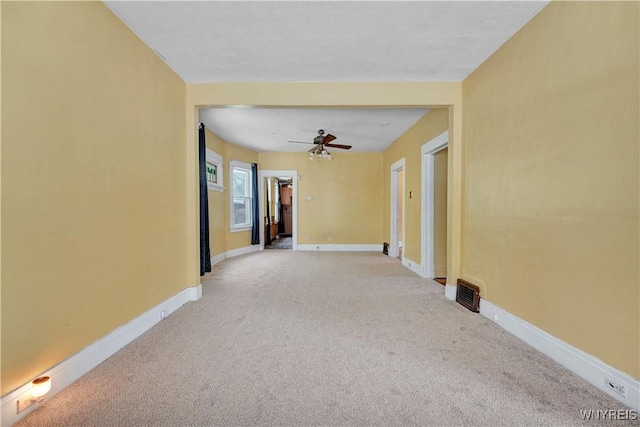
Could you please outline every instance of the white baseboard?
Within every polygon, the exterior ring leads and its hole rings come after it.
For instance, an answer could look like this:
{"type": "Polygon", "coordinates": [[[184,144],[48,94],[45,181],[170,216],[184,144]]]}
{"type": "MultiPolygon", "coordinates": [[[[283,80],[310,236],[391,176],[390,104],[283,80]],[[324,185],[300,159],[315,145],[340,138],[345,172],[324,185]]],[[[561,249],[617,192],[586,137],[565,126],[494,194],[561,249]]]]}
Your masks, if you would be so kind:
{"type": "Polygon", "coordinates": [[[230,250],[226,252],[226,258],[229,258],[247,254],[254,252],[256,252],[260,250],[260,245],[249,245],[251,246],[246,246],[241,248],[230,250]]]}
{"type": "Polygon", "coordinates": [[[447,284],[445,286],[445,296],[450,300],[454,301],[456,300],[457,290],[457,285],[453,285],[447,284]]]}
{"type": "Polygon", "coordinates": [[[640,381],[592,356],[551,335],[537,327],[498,307],[484,299],[480,300],[480,314],[495,322],[506,330],[549,357],[623,404],[635,410],[640,412],[640,381]],[[627,398],[610,390],[606,385],[607,376],[625,385],[627,389],[627,398]]]}
{"type": "MultiPolygon", "coordinates": [[[[202,285],[184,289],[175,295],[110,333],[42,374],[51,377],[51,391],[46,395],[48,399],[75,381],[142,334],[161,321],[161,314],[164,310],[165,318],[187,302],[198,300],[202,294],[202,285]]],[[[18,399],[30,396],[32,384],[28,383],[9,393],[1,399],[1,406],[0,419],[3,426],[12,425],[38,407],[41,403],[35,403],[18,415],[17,410],[18,399]]]]}
{"type": "Polygon", "coordinates": [[[217,264],[227,258],[227,253],[225,252],[222,253],[213,257],[211,257],[211,265],[213,266],[217,264]]]}
{"type": "Polygon", "coordinates": [[[423,277],[422,274],[422,269],[420,264],[413,261],[405,257],[403,257],[401,261],[402,265],[409,269],[418,275],[418,276],[423,277]]]}
{"type": "MultiPolygon", "coordinates": [[[[189,294],[188,301],[195,301],[199,300],[202,296],[202,286],[200,283],[200,285],[193,287],[185,288],[188,290],[189,294]]],[[[175,309],[171,311],[171,312],[175,311],[175,309]]],[[[178,307],[176,309],[180,307],[178,305],[178,307]]],[[[171,314],[169,313],[167,312],[167,314],[171,314]]]]}
{"type": "Polygon", "coordinates": [[[230,258],[250,253],[260,251],[260,245],[251,245],[248,246],[224,252],[215,256],[211,257],[211,263],[212,267],[217,264],[228,258],[230,258]]]}
{"type": "Polygon", "coordinates": [[[382,253],[382,249],[383,249],[381,244],[335,244],[331,245],[327,244],[298,244],[298,250],[303,251],[347,251],[370,252],[378,252],[382,253]]]}

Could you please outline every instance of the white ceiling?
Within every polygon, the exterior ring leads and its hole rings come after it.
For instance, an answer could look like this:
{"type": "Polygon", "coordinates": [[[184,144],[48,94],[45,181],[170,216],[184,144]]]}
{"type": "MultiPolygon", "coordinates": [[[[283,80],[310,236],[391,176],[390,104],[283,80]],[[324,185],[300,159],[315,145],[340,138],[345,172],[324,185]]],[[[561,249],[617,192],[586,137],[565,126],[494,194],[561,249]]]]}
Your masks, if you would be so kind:
{"type": "Polygon", "coordinates": [[[162,56],[170,67],[188,83],[254,81],[457,81],[465,78],[540,10],[548,2],[528,1],[412,1],[178,1],[106,1],[107,6],[148,45],[162,56]]]}
{"type": "MultiPolygon", "coordinates": [[[[301,152],[309,150],[313,145],[290,143],[289,140],[308,142],[312,142],[319,129],[325,130],[325,134],[332,134],[338,138],[332,144],[344,144],[354,146],[350,151],[382,151],[400,136],[428,111],[428,109],[381,108],[355,109],[333,108],[211,108],[200,110],[200,120],[211,131],[226,141],[260,152],[276,151],[291,152],[301,152]]],[[[343,150],[331,148],[330,151],[335,155],[343,150]]]]}
{"type": "MultiPolygon", "coordinates": [[[[464,79],[546,5],[547,1],[214,1],[105,1],[106,5],[151,48],[187,83],[234,82],[325,81],[459,81],[464,79]]],[[[306,146],[286,143],[288,139],[312,140],[320,127],[339,138],[334,142],[354,145],[354,150],[367,151],[383,149],[416,121],[425,111],[407,110],[253,109],[232,108],[202,113],[202,120],[208,128],[228,141],[262,151],[300,151],[306,146]]]]}

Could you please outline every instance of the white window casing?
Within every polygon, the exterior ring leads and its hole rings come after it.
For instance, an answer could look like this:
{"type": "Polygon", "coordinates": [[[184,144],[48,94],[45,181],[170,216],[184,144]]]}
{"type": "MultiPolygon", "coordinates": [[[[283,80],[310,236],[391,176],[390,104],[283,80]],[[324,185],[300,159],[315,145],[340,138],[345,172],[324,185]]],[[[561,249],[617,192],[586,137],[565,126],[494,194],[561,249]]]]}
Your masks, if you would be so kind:
{"type": "Polygon", "coordinates": [[[252,201],[254,196],[252,193],[252,182],[253,180],[251,168],[251,164],[234,160],[230,161],[229,191],[230,197],[230,232],[251,230],[252,226],[252,201]]]}
{"type": "Polygon", "coordinates": [[[207,182],[208,190],[213,191],[224,192],[223,176],[224,178],[223,163],[223,157],[218,154],[207,148],[206,153],[207,182]]]}

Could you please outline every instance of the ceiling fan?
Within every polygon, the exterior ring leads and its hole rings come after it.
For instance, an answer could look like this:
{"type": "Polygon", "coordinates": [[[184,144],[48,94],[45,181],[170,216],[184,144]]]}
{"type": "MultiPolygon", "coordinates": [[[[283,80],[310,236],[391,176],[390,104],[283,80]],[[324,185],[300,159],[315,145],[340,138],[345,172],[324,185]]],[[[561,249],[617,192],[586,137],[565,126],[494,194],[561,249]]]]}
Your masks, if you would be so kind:
{"type": "Polygon", "coordinates": [[[338,148],[348,150],[352,148],[352,145],[334,144],[330,143],[336,139],[336,137],[330,134],[325,135],[325,131],[321,128],[318,132],[318,136],[314,138],[313,142],[293,141],[287,141],[293,143],[312,144],[316,146],[307,151],[310,153],[310,159],[314,159],[314,154],[320,158],[332,158],[328,152],[325,147],[338,148]]]}

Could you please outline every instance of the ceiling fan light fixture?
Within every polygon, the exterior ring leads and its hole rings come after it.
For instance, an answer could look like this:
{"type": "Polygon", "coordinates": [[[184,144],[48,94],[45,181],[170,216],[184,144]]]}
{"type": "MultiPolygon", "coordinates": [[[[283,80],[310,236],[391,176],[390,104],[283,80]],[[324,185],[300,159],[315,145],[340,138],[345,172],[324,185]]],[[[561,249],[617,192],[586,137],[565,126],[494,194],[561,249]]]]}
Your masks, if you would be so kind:
{"type": "Polygon", "coordinates": [[[331,144],[332,141],[336,140],[336,136],[329,134],[325,135],[325,130],[320,129],[317,136],[314,138],[313,143],[301,141],[289,140],[292,143],[312,144],[315,146],[308,151],[310,160],[314,160],[316,159],[320,160],[324,159],[328,160],[332,160],[333,156],[327,151],[326,146],[333,148],[336,148],[348,150],[352,148],[352,145],[336,144],[331,144]]]}
{"type": "Polygon", "coordinates": [[[312,160],[329,160],[333,159],[332,155],[325,149],[320,145],[319,145],[309,152],[309,159],[312,160]]]}

